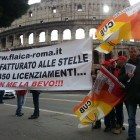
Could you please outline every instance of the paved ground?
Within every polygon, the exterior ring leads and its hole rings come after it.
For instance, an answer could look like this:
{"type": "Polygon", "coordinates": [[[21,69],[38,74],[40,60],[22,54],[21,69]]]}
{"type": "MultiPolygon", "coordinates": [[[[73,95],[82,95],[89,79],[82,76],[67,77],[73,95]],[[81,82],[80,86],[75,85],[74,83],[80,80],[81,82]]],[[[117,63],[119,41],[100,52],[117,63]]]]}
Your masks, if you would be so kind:
{"type": "MultiPolygon", "coordinates": [[[[24,116],[22,117],[18,117],[14,116],[15,111],[16,107],[16,101],[15,99],[9,100],[5,100],[5,104],[1,104],[0,107],[0,140],[33,140],[113,140],[125,140],[127,136],[127,130],[122,132],[124,133],[120,135],[115,135],[111,133],[105,133],[103,132],[104,126],[102,123],[102,128],[98,130],[91,130],[91,126],[83,129],[78,129],[78,121],[72,113],[72,107],[80,101],[84,96],[85,95],[79,94],[63,94],[49,93],[47,94],[42,94],[40,98],[40,103],[41,113],[39,119],[33,120],[28,120],[28,117],[32,114],[33,110],[32,105],[32,98],[29,96],[27,97],[26,102],[24,109],[24,116]]],[[[138,140],[140,139],[140,127],[138,124],[137,132],[138,136],[138,140]]],[[[126,130],[127,128],[127,120],[126,122],[127,116],[125,111],[125,124],[126,130]]],[[[138,117],[137,121],[139,125],[140,123],[139,118],[140,114],[139,110],[138,112],[138,117]]]]}

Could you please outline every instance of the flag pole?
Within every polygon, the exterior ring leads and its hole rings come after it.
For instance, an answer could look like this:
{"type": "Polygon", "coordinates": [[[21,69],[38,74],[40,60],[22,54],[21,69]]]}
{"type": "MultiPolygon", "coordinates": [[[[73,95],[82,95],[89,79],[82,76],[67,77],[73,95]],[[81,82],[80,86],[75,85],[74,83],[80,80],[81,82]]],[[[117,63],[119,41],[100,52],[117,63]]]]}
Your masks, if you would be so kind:
{"type": "MultiPolygon", "coordinates": [[[[92,74],[94,64],[93,57],[93,50],[94,52],[93,43],[93,33],[92,36],[89,38],[91,38],[92,50],[92,67],[91,71],[92,83],[92,91],[93,89],[93,85],[94,81],[93,80],[93,75],[92,77],[93,73],[92,74]]],[[[94,70],[94,72],[95,72],[95,71],[94,70]]]]}

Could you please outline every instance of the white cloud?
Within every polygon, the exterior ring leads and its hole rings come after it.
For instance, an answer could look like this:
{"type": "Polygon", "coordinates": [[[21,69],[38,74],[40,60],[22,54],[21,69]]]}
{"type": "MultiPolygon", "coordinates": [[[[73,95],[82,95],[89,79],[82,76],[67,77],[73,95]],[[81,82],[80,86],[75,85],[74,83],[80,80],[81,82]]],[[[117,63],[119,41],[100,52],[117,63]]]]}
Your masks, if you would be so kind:
{"type": "Polygon", "coordinates": [[[140,2],[140,0],[129,0],[131,5],[135,4],[139,2],[140,2]]]}
{"type": "MultiPolygon", "coordinates": [[[[29,4],[37,3],[41,2],[41,0],[29,0],[29,4]]],[[[140,0],[129,0],[131,5],[132,5],[136,3],[140,2],[140,0]]]]}
{"type": "Polygon", "coordinates": [[[31,5],[32,4],[41,2],[41,0],[29,0],[28,4],[31,5]]]}

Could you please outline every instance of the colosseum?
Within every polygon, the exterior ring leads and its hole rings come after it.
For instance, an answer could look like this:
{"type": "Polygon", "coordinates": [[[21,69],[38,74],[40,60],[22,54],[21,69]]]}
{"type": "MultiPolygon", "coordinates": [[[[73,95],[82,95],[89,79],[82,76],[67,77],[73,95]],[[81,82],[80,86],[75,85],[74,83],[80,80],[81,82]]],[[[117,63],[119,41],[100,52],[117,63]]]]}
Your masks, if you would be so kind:
{"type": "Polygon", "coordinates": [[[106,54],[101,54],[95,51],[94,52],[94,48],[99,45],[100,42],[95,38],[95,33],[96,29],[101,22],[108,17],[130,5],[129,0],[72,0],[42,0],[40,3],[32,4],[26,14],[21,17],[21,18],[16,20],[12,23],[10,27],[6,28],[0,28],[0,48],[2,52],[8,49],[13,50],[18,49],[22,49],[40,47],[52,45],[66,41],[70,40],[79,39],[91,36],[93,37],[93,46],[94,60],[94,64],[99,64],[103,60],[124,51],[127,45],[133,45],[133,42],[124,42],[119,46],[110,54],[104,55],[106,54]]]}

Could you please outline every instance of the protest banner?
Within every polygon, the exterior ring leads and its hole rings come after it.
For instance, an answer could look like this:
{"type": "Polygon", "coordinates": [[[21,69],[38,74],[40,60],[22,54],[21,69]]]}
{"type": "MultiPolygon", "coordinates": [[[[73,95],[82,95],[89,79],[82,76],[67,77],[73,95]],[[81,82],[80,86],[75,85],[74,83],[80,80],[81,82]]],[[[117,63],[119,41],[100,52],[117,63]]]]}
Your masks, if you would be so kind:
{"type": "Polygon", "coordinates": [[[0,88],[3,89],[10,89],[8,88],[17,89],[30,89],[53,90],[90,90],[92,86],[91,74],[92,60],[92,42],[91,38],[87,38],[89,39],[86,39],[71,41],[64,43],[52,46],[45,47],[32,49],[14,51],[0,52],[0,88]]]}

